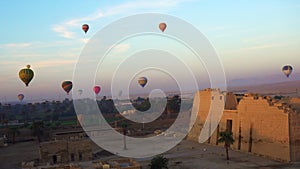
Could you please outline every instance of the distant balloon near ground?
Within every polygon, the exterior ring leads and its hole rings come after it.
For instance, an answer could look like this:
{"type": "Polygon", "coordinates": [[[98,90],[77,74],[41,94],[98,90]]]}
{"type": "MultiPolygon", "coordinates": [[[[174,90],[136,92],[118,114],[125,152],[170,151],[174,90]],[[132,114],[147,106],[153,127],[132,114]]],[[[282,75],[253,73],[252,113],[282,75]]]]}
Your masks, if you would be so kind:
{"type": "Polygon", "coordinates": [[[87,33],[89,29],[89,25],[85,24],[82,25],[82,30],[86,33],[87,33]]]}
{"type": "Polygon", "coordinates": [[[145,77],[141,77],[138,79],[138,83],[143,87],[147,84],[147,78],[145,77]]]}
{"type": "Polygon", "coordinates": [[[121,89],[118,94],[119,97],[121,97],[123,92],[121,89]]]}
{"type": "Polygon", "coordinates": [[[33,78],[34,76],[34,72],[30,69],[30,65],[25,66],[28,68],[21,69],[19,72],[19,78],[24,82],[27,87],[28,85],[33,78]]]}
{"type": "Polygon", "coordinates": [[[73,85],[71,81],[65,81],[63,82],[62,83],[62,87],[64,91],[65,91],[68,95],[71,90],[73,86],[73,85]]]}
{"type": "Polygon", "coordinates": [[[93,91],[96,92],[94,93],[98,95],[100,92],[101,91],[101,87],[99,86],[94,86],[93,91]]]}
{"type": "Polygon", "coordinates": [[[79,89],[78,92],[79,95],[82,95],[83,91],[82,89],[79,89]]]}
{"type": "Polygon", "coordinates": [[[159,29],[163,32],[164,32],[167,26],[166,23],[160,23],[159,25],[159,29]]]}
{"type": "Polygon", "coordinates": [[[288,65],[286,65],[282,68],[282,72],[288,77],[289,77],[293,70],[292,66],[288,65]]]}
{"type": "Polygon", "coordinates": [[[22,101],[24,99],[24,95],[22,94],[18,94],[18,96],[17,96],[19,101],[22,101]]]}

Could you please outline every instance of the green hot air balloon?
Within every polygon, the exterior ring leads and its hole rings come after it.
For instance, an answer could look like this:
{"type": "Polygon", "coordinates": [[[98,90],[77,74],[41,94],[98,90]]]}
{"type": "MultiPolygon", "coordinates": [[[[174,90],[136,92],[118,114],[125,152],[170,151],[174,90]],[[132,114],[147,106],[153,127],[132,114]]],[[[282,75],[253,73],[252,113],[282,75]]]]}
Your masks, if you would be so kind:
{"type": "Polygon", "coordinates": [[[34,76],[34,72],[30,69],[30,65],[25,66],[28,68],[21,69],[19,72],[19,78],[24,82],[27,87],[28,85],[33,78],[34,76]]]}
{"type": "Polygon", "coordinates": [[[63,82],[62,83],[62,87],[64,91],[65,91],[68,95],[71,90],[73,86],[73,85],[71,81],[65,81],[63,82]]]}
{"type": "Polygon", "coordinates": [[[79,89],[78,92],[79,95],[82,95],[83,91],[82,89],[79,89]]]}

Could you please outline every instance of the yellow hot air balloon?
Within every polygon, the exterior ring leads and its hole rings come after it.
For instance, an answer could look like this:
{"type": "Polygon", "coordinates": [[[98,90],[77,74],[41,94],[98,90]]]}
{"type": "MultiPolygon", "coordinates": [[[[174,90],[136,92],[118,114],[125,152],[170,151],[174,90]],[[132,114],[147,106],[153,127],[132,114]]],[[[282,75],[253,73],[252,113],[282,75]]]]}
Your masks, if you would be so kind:
{"type": "Polygon", "coordinates": [[[28,68],[21,69],[19,72],[19,78],[24,82],[27,87],[28,85],[33,78],[34,76],[34,72],[30,69],[30,65],[25,66],[28,68]]]}
{"type": "Polygon", "coordinates": [[[145,77],[141,77],[138,79],[138,83],[143,87],[147,84],[147,78],[145,77]]]}

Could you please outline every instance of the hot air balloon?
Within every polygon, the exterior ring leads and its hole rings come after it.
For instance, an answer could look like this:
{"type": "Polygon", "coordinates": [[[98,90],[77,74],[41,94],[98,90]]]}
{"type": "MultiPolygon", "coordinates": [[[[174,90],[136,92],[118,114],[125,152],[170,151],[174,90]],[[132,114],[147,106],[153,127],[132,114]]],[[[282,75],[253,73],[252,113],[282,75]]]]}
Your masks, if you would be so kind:
{"type": "Polygon", "coordinates": [[[83,91],[82,89],[79,89],[78,92],[79,95],[82,95],[83,91]]]}
{"type": "Polygon", "coordinates": [[[138,83],[143,87],[147,84],[147,78],[145,77],[141,77],[138,79],[138,83]]]}
{"type": "Polygon", "coordinates": [[[292,72],[293,69],[292,66],[288,65],[285,65],[282,69],[282,71],[288,78],[292,72]]]}
{"type": "Polygon", "coordinates": [[[118,94],[119,97],[122,96],[123,91],[121,89],[118,94]]]}
{"type": "Polygon", "coordinates": [[[65,91],[68,95],[71,90],[73,85],[71,81],[65,81],[62,83],[62,87],[64,91],[65,91]]]}
{"type": "Polygon", "coordinates": [[[94,93],[98,95],[100,92],[101,91],[101,87],[99,86],[94,86],[93,91],[96,92],[94,93]]]}
{"type": "Polygon", "coordinates": [[[160,23],[159,25],[159,29],[163,32],[164,32],[167,26],[166,23],[160,23]]]}
{"type": "Polygon", "coordinates": [[[85,24],[82,25],[82,29],[86,34],[89,29],[89,25],[85,24]]]}
{"type": "Polygon", "coordinates": [[[22,94],[18,94],[18,96],[17,96],[20,101],[22,101],[24,99],[24,95],[22,94]]]}
{"type": "Polygon", "coordinates": [[[19,78],[24,82],[27,87],[28,85],[33,78],[34,76],[34,72],[30,69],[30,65],[25,66],[28,68],[21,69],[19,72],[19,78]]]}

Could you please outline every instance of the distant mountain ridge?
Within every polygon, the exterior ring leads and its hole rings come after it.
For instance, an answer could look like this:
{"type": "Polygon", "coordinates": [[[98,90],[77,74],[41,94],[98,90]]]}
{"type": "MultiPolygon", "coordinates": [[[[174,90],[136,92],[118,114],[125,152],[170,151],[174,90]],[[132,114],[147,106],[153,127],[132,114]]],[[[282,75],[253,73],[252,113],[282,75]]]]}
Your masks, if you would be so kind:
{"type": "Polygon", "coordinates": [[[290,77],[288,79],[285,75],[281,74],[277,74],[265,76],[259,76],[259,75],[256,77],[238,78],[232,79],[227,81],[227,86],[231,87],[248,86],[259,85],[272,84],[284,82],[296,81],[300,80],[300,73],[292,73],[290,77]]]}
{"type": "Polygon", "coordinates": [[[228,91],[235,92],[249,92],[265,94],[276,94],[285,95],[296,96],[300,96],[300,80],[296,80],[292,81],[289,80],[284,82],[270,83],[260,84],[254,85],[236,86],[230,86],[228,87],[228,91]]]}

